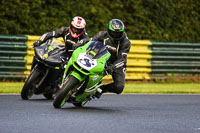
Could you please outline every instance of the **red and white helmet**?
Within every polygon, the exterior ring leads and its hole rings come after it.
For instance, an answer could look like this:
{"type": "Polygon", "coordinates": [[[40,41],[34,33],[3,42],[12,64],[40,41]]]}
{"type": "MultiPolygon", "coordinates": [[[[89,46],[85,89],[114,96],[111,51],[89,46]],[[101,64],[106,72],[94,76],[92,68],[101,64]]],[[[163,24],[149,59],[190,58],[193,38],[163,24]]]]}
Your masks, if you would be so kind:
{"type": "Polygon", "coordinates": [[[71,22],[71,25],[69,30],[73,38],[77,38],[82,35],[86,25],[86,23],[84,19],[81,17],[77,16],[73,18],[71,22]]]}

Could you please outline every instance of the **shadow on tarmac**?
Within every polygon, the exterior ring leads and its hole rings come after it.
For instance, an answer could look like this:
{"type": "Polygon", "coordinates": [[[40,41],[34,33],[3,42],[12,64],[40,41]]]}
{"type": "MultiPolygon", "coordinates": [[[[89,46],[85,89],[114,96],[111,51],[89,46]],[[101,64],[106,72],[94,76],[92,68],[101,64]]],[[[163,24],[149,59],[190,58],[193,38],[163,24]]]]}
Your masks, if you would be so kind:
{"type": "Polygon", "coordinates": [[[64,111],[68,111],[72,112],[71,111],[76,112],[80,112],[95,113],[123,113],[123,111],[118,109],[116,109],[109,107],[111,108],[107,107],[88,107],[85,106],[81,107],[64,107],[58,110],[64,111]]]}

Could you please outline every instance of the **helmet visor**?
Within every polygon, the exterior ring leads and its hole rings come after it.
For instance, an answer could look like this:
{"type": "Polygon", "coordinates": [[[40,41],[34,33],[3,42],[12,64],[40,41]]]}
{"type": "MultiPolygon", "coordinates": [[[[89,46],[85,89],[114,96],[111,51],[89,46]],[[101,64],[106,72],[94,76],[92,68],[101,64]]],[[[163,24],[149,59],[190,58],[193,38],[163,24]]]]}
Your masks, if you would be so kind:
{"type": "Polygon", "coordinates": [[[72,26],[71,25],[71,29],[73,33],[80,34],[82,33],[84,29],[79,29],[72,26]]]}
{"type": "Polygon", "coordinates": [[[123,36],[123,32],[119,32],[108,30],[110,31],[108,31],[110,36],[114,39],[119,39],[123,36]]]}

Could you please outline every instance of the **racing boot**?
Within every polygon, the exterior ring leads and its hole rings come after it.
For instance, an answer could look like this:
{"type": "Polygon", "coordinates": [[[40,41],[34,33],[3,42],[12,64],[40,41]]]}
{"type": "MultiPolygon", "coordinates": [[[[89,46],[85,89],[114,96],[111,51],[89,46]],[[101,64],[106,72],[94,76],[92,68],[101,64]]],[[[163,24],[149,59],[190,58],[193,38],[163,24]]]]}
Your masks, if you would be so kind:
{"type": "Polygon", "coordinates": [[[97,92],[95,92],[94,97],[98,98],[99,99],[103,93],[107,92],[106,91],[103,86],[100,86],[97,90],[97,92]]]}

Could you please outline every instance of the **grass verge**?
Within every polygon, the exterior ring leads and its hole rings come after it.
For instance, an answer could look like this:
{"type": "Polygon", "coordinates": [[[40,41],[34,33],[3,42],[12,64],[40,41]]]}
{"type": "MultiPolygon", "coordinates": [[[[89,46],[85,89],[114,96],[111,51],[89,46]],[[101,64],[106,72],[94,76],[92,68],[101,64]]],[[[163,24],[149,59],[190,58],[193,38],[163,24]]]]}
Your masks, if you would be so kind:
{"type": "Polygon", "coordinates": [[[162,93],[160,94],[164,93],[171,94],[169,93],[180,94],[200,94],[200,84],[196,83],[165,83],[157,83],[151,84],[153,83],[145,84],[140,83],[138,84],[126,84],[124,91],[124,93],[162,93]]]}
{"type": "MultiPolygon", "coordinates": [[[[164,83],[144,83],[138,83],[134,84],[126,84],[123,93],[142,93],[149,94],[147,93],[154,94],[152,93],[171,94],[200,94],[200,84],[196,83],[186,83],[182,84],[178,83],[179,84],[175,83],[172,84],[168,83],[164,84],[164,83]]],[[[19,94],[22,88],[24,83],[20,82],[0,82],[0,93],[3,94],[10,94],[12,93],[19,94]]]]}
{"type": "Polygon", "coordinates": [[[13,93],[20,93],[24,83],[20,82],[0,82],[0,92],[1,94],[4,93],[2,94],[13,93]]]}

